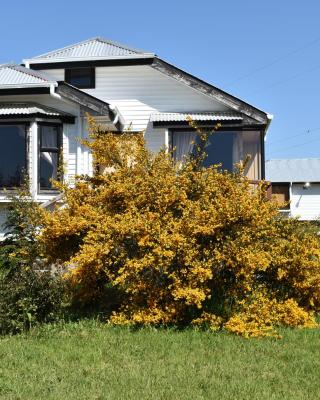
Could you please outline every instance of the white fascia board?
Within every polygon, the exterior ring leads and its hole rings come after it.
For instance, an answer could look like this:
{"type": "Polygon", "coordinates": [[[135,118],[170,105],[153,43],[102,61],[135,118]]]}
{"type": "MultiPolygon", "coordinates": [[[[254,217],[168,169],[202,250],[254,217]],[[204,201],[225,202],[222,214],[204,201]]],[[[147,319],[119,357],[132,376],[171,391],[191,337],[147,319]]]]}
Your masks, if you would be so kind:
{"type": "Polygon", "coordinates": [[[3,89],[11,89],[18,88],[16,89],[25,88],[34,88],[49,87],[53,85],[56,86],[58,86],[57,82],[47,82],[49,83],[33,84],[21,84],[5,85],[0,85],[0,90],[3,89]]]}
{"type": "Polygon", "coordinates": [[[264,141],[266,141],[267,137],[268,130],[271,123],[274,117],[273,115],[268,113],[267,116],[267,121],[268,119],[267,125],[265,129],[264,136],[264,141]]]}
{"type": "Polygon", "coordinates": [[[28,59],[24,59],[22,60],[24,64],[32,64],[53,63],[62,62],[83,61],[87,61],[104,60],[108,61],[109,60],[115,60],[134,59],[138,59],[151,58],[155,57],[155,53],[144,53],[146,54],[129,55],[131,56],[125,55],[127,56],[110,56],[108,57],[104,56],[84,57],[55,58],[57,57],[51,58],[44,58],[28,59]]]}

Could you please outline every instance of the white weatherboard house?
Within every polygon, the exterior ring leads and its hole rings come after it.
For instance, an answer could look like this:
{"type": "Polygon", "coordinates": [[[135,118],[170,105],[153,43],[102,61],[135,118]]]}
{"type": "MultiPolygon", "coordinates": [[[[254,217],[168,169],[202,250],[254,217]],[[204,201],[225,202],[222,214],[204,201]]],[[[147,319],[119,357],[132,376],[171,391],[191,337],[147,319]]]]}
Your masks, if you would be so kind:
{"type": "Polygon", "coordinates": [[[0,64],[0,219],[5,220],[5,207],[8,202],[6,193],[20,185],[23,170],[28,171],[33,197],[44,204],[58,195],[52,187],[51,178],[56,178],[61,151],[66,168],[64,179],[72,185],[75,174],[92,174],[90,153],[76,139],[87,136],[86,112],[90,113],[109,130],[118,132],[129,127],[133,133],[144,129],[147,146],[154,151],[175,146],[177,159],[191,151],[194,134],[185,121],[188,114],[201,126],[212,126],[219,121],[222,125],[218,133],[212,137],[208,152],[207,163],[222,163],[224,169],[233,169],[233,164],[251,153],[251,160],[247,167],[247,175],[253,180],[264,178],[264,137],[271,119],[270,115],[164,61],[152,53],[135,49],[101,38],[95,38],[25,60],[22,65],[0,64]]]}
{"type": "Polygon", "coordinates": [[[272,183],[272,194],[281,202],[291,202],[280,211],[290,216],[299,218],[301,220],[320,220],[320,159],[311,158],[309,159],[276,159],[266,161],[266,179],[272,183]]]}

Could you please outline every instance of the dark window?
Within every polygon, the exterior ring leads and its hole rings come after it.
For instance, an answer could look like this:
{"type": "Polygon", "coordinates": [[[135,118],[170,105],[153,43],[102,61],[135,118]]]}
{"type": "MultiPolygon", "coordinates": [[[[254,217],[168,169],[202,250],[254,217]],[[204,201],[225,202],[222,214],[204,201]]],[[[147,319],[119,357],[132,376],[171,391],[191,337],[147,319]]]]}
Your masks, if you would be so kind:
{"type": "Polygon", "coordinates": [[[23,175],[26,171],[26,136],[26,124],[1,124],[0,127],[0,188],[13,188],[21,185],[23,179],[23,175]]]}
{"type": "MultiPolygon", "coordinates": [[[[208,167],[208,166],[216,164],[221,164],[221,168],[227,170],[232,171],[235,163],[239,162],[241,158],[238,143],[241,138],[238,133],[230,132],[217,132],[210,135],[210,136],[206,145],[205,150],[207,156],[204,162],[204,166],[208,167]]],[[[194,131],[172,131],[172,146],[175,150],[174,155],[177,160],[182,160],[188,153],[192,153],[194,150],[194,145],[199,139],[199,138],[194,131]]]]}
{"type": "Polygon", "coordinates": [[[58,180],[59,163],[60,159],[61,135],[61,125],[55,124],[40,124],[39,127],[40,142],[39,155],[39,182],[40,190],[50,190],[54,189],[52,182],[52,180],[58,180]]]}
{"type": "Polygon", "coordinates": [[[290,209],[290,204],[283,205],[284,203],[288,203],[290,199],[289,192],[289,183],[273,183],[272,186],[272,198],[278,202],[281,206],[281,209],[285,210],[286,209],[290,209]]]}
{"type": "Polygon", "coordinates": [[[208,166],[216,164],[221,164],[221,169],[232,171],[235,163],[239,161],[237,158],[236,160],[234,152],[236,144],[236,134],[231,132],[216,132],[209,137],[208,142],[205,149],[207,156],[204,162],[204,166],[208,167],[208,166]]]}
{"type": "Polygon", "coordinates": [[[65,81],[70,84],[78,88],[84,89],[87,88],[95,88],[95,68],[89,67],[85,67],[81,68],[76,68],[66,69],[65,72],[65,81]]]}

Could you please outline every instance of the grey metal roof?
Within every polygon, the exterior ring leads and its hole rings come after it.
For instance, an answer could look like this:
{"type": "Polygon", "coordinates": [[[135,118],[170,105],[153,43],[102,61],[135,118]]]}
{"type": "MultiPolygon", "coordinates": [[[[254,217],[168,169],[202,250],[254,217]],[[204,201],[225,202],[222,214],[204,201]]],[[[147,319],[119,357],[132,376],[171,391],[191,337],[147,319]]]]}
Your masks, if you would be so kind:
{"type": "Polygon", "coordinates": [[[21,85],[19,86],[28,85],[47,85],[55,82],[52,77],[50,77],[46,74],[41,72],[29,69],[19,65],[11,64],[2,64],[0,67],[0,86],[8,86],[21,85]]]}
{"type": "Polygon", "coordinates": [[[40,114],[48,116],[71,116],[71,114],[65,113],[50,107],[45,106],[35,103],[0,103],[0,116],[28,115],[40,114]]]}
{"type": "Polygon", "coordinates": [[[242,120],[243,118],[240,113],[220,112],[204,112],[202,113],[153,113],[150,118],[150,122],[182,122],[187,120],[187,117],[191,117],[195,121],[208,121],[231,120],[242,120]]]}
{"type": "Polygon", "coordinates": [[[69,59],[106,58],[127,57],[131,58],[133,56],[149,56],[154,54],[150,53],[123,45],[116,42],[99,37],[96,37],[59,49],[34,57],[28,60],[33,62],[37,60],[41,60],[54,61],[54,59],[69,59]]]}
{"type": "Polygon", "coordinates": [[[267,160],[265,164],[266,170],[266,180],[273,182],[320,182],[320,159],[316,158],[308,158],[304,159],[279,159],[267,160]]]}

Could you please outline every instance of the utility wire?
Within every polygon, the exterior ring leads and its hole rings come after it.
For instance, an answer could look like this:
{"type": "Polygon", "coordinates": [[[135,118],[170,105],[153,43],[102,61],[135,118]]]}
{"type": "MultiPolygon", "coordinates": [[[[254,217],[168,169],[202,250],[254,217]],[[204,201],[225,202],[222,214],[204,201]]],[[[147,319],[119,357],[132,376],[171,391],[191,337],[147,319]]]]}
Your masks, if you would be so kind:
{"type": "Polygon", "coordinates": [[[312,68],[298,73],[286,79],[280,80],[274,83],[264,87],[255,91],[254,91],[250,93],[253,94],[259,93],[259,92],[268,90],[274,87],[288,82],[289,81],[296,79],[296,78],[305,74],[311,72],[320,68],[320,65],[318,65],[312,68]]]}
{"type": "Polygon", "coordinates": [[[290,146],[283,147],[272,152],[271,151],[272,155],[274,153],[282,152],[280,151],[296,148],[307,145],[308,144],[313,143],[320,140],[320,137],[316,138],[316,139],[299,144],[290,146]]]}
{"type": "Polygon", "coordinates": [[[272,61],[253,70],[248,73],[241,76],[232,81],[226,85],[226,89],[227,88],[242,80],[247,78],[274,65],[289,57],[298,53],[309,47],[313,46],[319,42],[320,42],[320,38],[317,38],[296,49],[277,58],[272,61]]]}
{"type": "Polygon", "coordinates": [[[314,128],[312,129],[308,129],[304,131],[297,134],[284,137],[280,139],[275,140],[270,142],[267,142],[268,146],[273,144],[276,143],[282,142],[287,140],[288,139],[292,139],[298,137],[299,137],[305,134],[312,133],[312,132],[320,130],[320,128],[314,128]]]}

